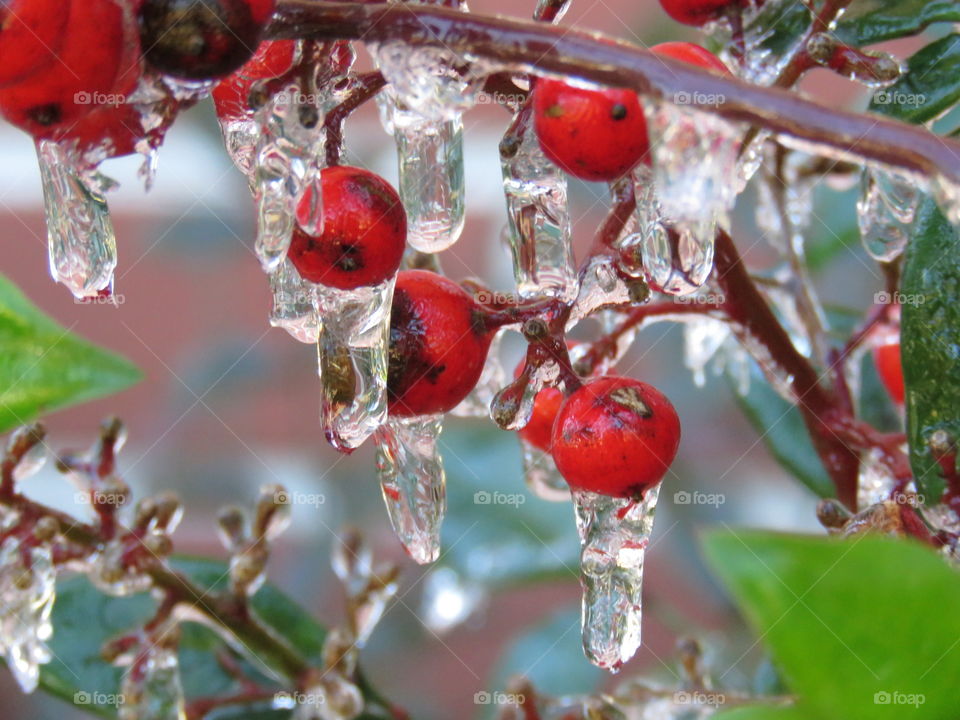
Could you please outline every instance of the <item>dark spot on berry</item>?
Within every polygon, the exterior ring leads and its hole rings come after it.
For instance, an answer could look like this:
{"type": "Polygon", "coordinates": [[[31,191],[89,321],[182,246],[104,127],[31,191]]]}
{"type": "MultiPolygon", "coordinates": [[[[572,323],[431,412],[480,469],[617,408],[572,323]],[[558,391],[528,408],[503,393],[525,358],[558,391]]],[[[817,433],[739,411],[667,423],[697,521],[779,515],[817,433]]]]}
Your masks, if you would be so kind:
{"type": "Polygon", "coordinates": [[[333,245],[340,252],[333,264],[339,269],[348,272],[353,272],[363,268],[364,264],[363,259],[362,249],[358,244],[342,241],[333,245]]]}
{"type": "Polygon", "coordinates": [[[62,118],[62,110],[59,104],[53,103],[32,108],[27,113],[28,117],[36,123],[42,126],[49,126],[54,125],[60,122],[62,118]]]}
{"type": "Polygon", "coordinates": [[[409,387],[431,370],[433,366],[425,359],[425,327],[414,303],[407,292],[396,288],[393,298],[390,327],[390,340],[388,358],[388,380],[387,387],[390,398],[395,400],[402,397],[409,387]]]}
{"type": "Polygon", "coordinates": [[[626,118],[628,113],[627,109],[625,105],[621,103],[617,103],[612,106],[611,111],[611,115],[612,119],[617,120],[622,120],[626,118]]]}

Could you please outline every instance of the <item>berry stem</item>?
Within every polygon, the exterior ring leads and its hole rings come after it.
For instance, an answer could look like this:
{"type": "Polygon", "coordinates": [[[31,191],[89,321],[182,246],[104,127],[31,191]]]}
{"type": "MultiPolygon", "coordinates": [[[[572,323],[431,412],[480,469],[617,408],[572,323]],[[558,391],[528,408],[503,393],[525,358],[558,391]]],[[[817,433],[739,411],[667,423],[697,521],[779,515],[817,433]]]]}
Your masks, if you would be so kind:
{"type": "Polygon", "coordinates": [[[347,117],[359,107],[370,100],[378,94],[387,83],[379,70],[359,75],[357,79],[357,85],[345,100],[327,114],[324,123],[326,134],[325,150],[327,167],[332,167],[340,164],[343,142],[343,124],[347,117]]]}

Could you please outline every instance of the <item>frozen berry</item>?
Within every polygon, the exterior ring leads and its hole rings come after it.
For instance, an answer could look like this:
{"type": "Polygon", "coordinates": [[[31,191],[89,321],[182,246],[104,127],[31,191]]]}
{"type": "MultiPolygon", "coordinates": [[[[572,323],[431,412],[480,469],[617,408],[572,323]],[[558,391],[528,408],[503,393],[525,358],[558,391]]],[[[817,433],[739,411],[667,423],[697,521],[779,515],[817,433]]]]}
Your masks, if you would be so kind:
{"type": "Polygon", "coordinates": [[[217,114],[221,120],[237,119],[251,116],[253,112],[249,102],[251,89],[257,81],[281,77],[291,69],[296,61],[298,52],[298,42],[294,40],[276,40],[261,43],[255,55],[237,71],[219,83],[212,92],[217,114]]]}
{"type": "Polygon", "coordinates": [[[123,103],[127,94],[134,88],[140,76],[139,47],[135,24],[128,10],[115,0],[74,0],[59,11],[67,14],[67,25],[53,63],[0,90],[0,111],[7,120],[38,138],[54,137],[63,128],[99,108],[123,103]]]}
{"type": "Polygon", "coordinates": [[[63,0],[8,0],[0,4],[0,57],[4,58],[0,66],[0,87],[22,80],[31,74],[51,65],[55,60],[66,28],[68,13],[64,12],[63,0]]]}
{"type": "Polygon", "coordinates": [[[569,174],[586,180],[605,181],[617,179],[631,170],[647,154],[648,146],[646,122],[636,92],[622,89],[591,90],[572,86],[558,80],[542,78],[537,81],[534,91],[534,128],[541,147],[548,158],[569,174]]]}
{"type": "Polygon", "coordinates": [[[147,63],[164,74],[194,80],[203,80],[225,76],[237,70],[253,56],[258,47],[263,28],[273,12],[274,0],[144,0],[140,10],[141,41],[147,63]]]}
{"type": "Polygon", "coordinates": [[[877,372],[882,382],[893,401],[899,405],[904,404],[905,390],[900,345],[898,341],[876,347],[873,352],[874,361],[877,372]]]}
{"type": "Polygon", "coordinates": [[[451,410],[463,400],[475,386],[481,374],[493,335],[492,330],[484,325],[482,313],[471,296],[455,283],[439,274],[421,270],[408,270],[399,273],[394,294],[391,319],[388,383],[389,413],[395,416],[412,416],[442,413],[451,410]]]}
{"type": "Polygon", "coordinates": [[[558,469],[572,489],[588,491],[615,497],[639,497],[661,480],[675,457],[680,439],[680,423],[675,410],[667,398],[652,386],[630,378],[606,376],[587,383],[570,395],[562,406],[553,427],[551,453],[558,469]]]}
{"type": "Polygon", "coordinates": [[[694,26],[701,26],[719,18],[731,7],[742,4],[736,0],[660,0],[660,4],[666,13],[677,22],[694,26]]]}
{"type": "Polygon", "coordinates": [[[712,70],[722,74],[731,75],[730,71],[720,58],[702,46],[688,42],[665,42],[652,47],[651,51],[659,55],[673,58],[708,70],[712,70]]]}
{"type": "Polygon", "coordinates": [[[396,191],[381,177],[366,170],[347,166],[336,166],[323,169],[321,177],[323,200],[323,231],[319,237],[313,237],[295,228],[289,251],[289,258],[303,278],[311,282],[342,289],[349,289],[382,283],[397,271],[401,262],[406,242],[406,214],[396,191]]]}

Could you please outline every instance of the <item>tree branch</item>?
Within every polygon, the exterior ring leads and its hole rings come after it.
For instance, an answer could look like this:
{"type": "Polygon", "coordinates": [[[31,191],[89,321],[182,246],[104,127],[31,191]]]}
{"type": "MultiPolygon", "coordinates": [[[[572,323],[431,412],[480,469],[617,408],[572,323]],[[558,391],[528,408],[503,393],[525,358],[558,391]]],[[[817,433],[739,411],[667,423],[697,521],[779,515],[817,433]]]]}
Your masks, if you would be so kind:
{"type": "Polygon", "coordinates": [[[751,85],[730,77],[717,75],[614,39],[579,30],[530,21],[468,13],[433,5],[321,2],[314,0],[280,0],[268,36],[275,38],[354,39],[370,43],[396,41],[447,48],[460,55],[487,60],[524,71],[571,76],[611,86],[632,88],[643,94],[669,99],[680,92],[723,96],[725,102],[699,108],[731,120],[761,126],[823,152],[861,158],[932,178],[941,176],[960,185],[960,142],[935,136],[928,130],[878,116],[833,109],[785,90],[751,85]]]}

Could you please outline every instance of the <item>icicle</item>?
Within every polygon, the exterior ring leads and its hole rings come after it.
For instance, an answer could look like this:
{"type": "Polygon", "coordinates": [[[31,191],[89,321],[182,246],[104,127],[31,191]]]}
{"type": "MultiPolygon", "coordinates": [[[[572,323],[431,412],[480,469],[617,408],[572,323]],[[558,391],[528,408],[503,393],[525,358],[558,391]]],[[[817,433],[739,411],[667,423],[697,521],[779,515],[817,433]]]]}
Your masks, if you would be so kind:
{"type": "Polygon", "coordinates": [[[706,382],[706,367],[710,360],[714,358],[732,334],[726,322],[709,318],[699,318],[684,324],[684,363],[692,373],[694,382],[699,387],[703,387],[706,382]]]}
{"type": "Polygon", "coordinates": [[[221,122],[221,128],[225,148],[234,164],[248,179],[252,180],[256,172],[257,148],[260,136],[260,127],[254,120],[245,118],[233,118],[221,122]]]}
{"type": "Polygon", "coordinates": [[[387,375],[390,313],[395,277],[377,286],[363,287],[348,291],[316,285],[318,306],[322,322],[318,342],[318,366],[322,387],[321,416],[326,438],[337,449],[347,451],[357,448],[387,419],[387,375]]]}
{"type": "Polygon", "coordinates": [[[82,172],[57,144],[46,139],[36,143],[43,189],[49,248],[50,271],[54,280],[64,284],[77,299],[98,297],[112,292],[113,277],[117,262],[116,240],[106,201],[100,189],[94,187],[83,177],[82,172]]]}
{"type": "Polygon", "coordinates": [[[454,244],[462,232],[464,220],[464,183],[462,129],[462,114],[473,105],[484,78],[483,68],[475,62],[467,62],[446,48],[416,47],[404,42],[392,42],[370,47],[371,51],[389,86],[381,95],[381,116],[385,130],[393,135],[397,144],[399,164],[399,193],[408,214],[408,236],[411,246],[423,252],[439,252],[454,244]]]}
{"type": "Polygon", "coordinates": [[[398,193],[407,212],[409,245],[422,252],[439,252],[452,246],[462,233],[465,213],[462,119],[437,121],[423,118],[397,104],[393,109],[392,126],[398,154],[399,172],[398,193]]]}
{"type": "Polygon", "coordinates": [[[440,527],[446,507],[445,474],[437,445],[442,423],[442,415],[409,418],[390,418],[377,432],[377,462],[383,495],[393,528],[407,552],[417,563],[426,564],[435,561],[440,554],[440,527]]]}
{"type": "Polygon", "coordinates": [[[46,644],[53,632],[50,618],[55,598],[55,571],[49,546],[35,546],[26,553],[30,567],[24,565],[24,548],[16,537],[8,537],[0,546],[0,650],[22,691],[28,693],[35,691],[39,680],[40,666],[51,661],[52,655],[46,644]]]}
{"type": "Polygon", "coordinates": [[[477,383],[465,399],[450,412],[453,416],[484,418],[489,416],[491,403],[499,390],[505,384],[507,375],[499,356],[501,344],[506,330],[502,328],[495,334],[490,346],[483,370],[477,383]]]}
{"type": "Polygon", "coordinates": [[[743,79],[751,84],[764,85],[772,84],[797,52],[802,49],[803,31],[809,26],[810,14],[804,3],[798,3],[794,0],[766,0],[744,4],[742,16],[742,33],[745,52],[742,59],[734,53],[730,23],[724,20],[712,23],[705,29],[723,49],[721,59],[743,79]],[[793,38],[783,32],[776,33],[774,28],[796,28],[800,28],[793,38]]]}
{"type": "Polygon", "coordinates": [[[521,438],[522,462],[525,482],[530,490],[537,496],[544,500],[561,502],[570,501],[570,491],[568,485],[558,471],[551,455],[521,438]]]}
{"type": "Polygon", "coordinates": [[[300,342],[312,344],[317,342],[320,331],[320,322],[316,307],[316,293],[312,285],[302,280],[293,264],[287,258],[270,274],[270,284],[273,300],[270,321],[271,326],[282,328],[300,342]]]}
{"type": "Polygon", "coordinates": [[[641,165],[634,171],[638,226],[645,239],[643,246],[643,262],[652,282],[669,294],[686,295],[701,287],[712,270],[716,224],[725,224],[736,198],[740,133],[732,124],[691,107],[667,102],[644,100],[653,152],[652,175],[647,165],[641,165]]]}
{"type": "Polygon", "coordinates": [[[567,177],[545,157],[533,132],[528,127],[516,147],[501,147],[501,162],[508,217],[507,238],[511,248],[517,291],[522,299],[556,297],[568,302],[576,297],[578,287],[571,240],[571,225],[567,200],[567,177]]]}
{"type": "Polygon", "coordinates": [[[491,404],[491,416],[500,428],[506,430],[519,430],[526,426],[532,416],[537,395],[544,387],[556,385],[560,370],[559,365],[553,361],[548,361],[530,369],[525,382],[522,376],[498,392],[491,404]]]}
{"type": "Polygon", "coordinates": [[[583,589],[582,614],[582,633],[584,650],[589,660],[600,667],[615,672],[634,655],[641,642],[641,598],[644,558],[652,530],[659,486],[648,489],[642,501],[614,498],[581,491],[573,492],[577,524],[581,540],[581,582],[583,589]]]}
{"type": "Polygon", "coordinates": [[[145,655],[139,658],[124,676],[122,686],[123,703],[119,708],[119,720],[185,720],[186,716],[184,696],[177,653],[175,648],[169,648],[162,644],[156,644],[145,650],[145,655]]]}
{"type": "Polygon", "coordinates": [[[897,258],[904,250],[911,234],[911,229],[921,198],[921,193],[915,182],[898,174],[868,167],[861,174],[861,194],[857,204],[858,222],[863,243],[866,250],[875,260],[888,262],[897,258]]]}

